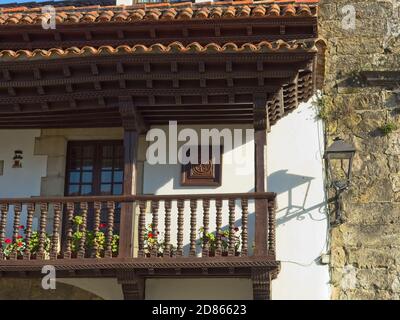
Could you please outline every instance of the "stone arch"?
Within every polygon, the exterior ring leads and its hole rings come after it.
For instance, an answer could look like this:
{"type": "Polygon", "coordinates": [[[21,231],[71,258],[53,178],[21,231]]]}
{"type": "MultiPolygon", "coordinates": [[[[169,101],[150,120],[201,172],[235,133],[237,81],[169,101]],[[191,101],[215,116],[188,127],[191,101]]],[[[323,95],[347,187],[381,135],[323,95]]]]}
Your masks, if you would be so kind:
{"type": "Polygon", "coordinates": [[[63,283],[57,282],[55,290],[46,290],[41,287],[41,278],[2,278],[0,281],[0,300],[102,300],[102,298],[90,292],[75,286],[63,283]]]}

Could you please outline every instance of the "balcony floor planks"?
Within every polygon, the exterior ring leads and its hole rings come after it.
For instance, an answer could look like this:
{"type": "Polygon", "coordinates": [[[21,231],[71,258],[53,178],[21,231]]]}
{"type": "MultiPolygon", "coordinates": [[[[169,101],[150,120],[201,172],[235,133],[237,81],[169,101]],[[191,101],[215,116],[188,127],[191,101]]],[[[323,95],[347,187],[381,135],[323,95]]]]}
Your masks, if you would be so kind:
{"type": "Polygon", "coordinates": [[[272,271],[278,271],[280,268],[280,262],[275,260],[275,256],[226,257],[222,257],[193,258],[195,257],[162,258],[135,258],[71,259],[45,260],[6,260],[0,261],[0,271],[3,277],[21,276],[21,272],[26,277],[34,277],[40,274],[41,270],[44,265],[53,265],[56,269],[58,277],[115,277],[119,270],[125,270],[134,271],[138,274],[145,277],[169,277],[173,276],[186,277],[194,276],[199,277],[207,277],[211,276],[226,277],[239,276],[237,275],[250,276],[252,268],[264,267],[272,271]]]}

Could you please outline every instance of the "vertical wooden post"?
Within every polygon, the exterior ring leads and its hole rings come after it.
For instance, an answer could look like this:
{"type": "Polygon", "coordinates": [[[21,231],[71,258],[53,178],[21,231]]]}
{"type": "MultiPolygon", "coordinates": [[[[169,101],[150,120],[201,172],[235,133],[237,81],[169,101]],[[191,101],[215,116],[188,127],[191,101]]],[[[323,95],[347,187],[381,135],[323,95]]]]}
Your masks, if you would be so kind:
{"type": "MultiPolygon", "coordinates": [[[[124,176],[123,195],[136,195],[137,171],[137,156],[139,133],[145,130],[143,120],[137,110],[130,96],[125,96],[123,97],[119,97],[119,110],[122,118],[122,122],[124,130],[124,176]]],[[[135,203],[123,203],[121,206],[120,233],[119,252],[119,257],[133,257],[133,247],[134,223],[135,203]]]]}
{"type": "MultiPolygon", "coordinates": [[[[256,96],[254,99],[254,132],[255,154],[255,192],[266,192],[265,181],[266,176],[265,171],[265,150],[267,142],[268,117],[267,100],[265,96],[256,96]]],[[[254,255],[268,255],[268,247],[267,243],[268,233],[268,199],[255,199],[255,244],[254,255]]]]}
{"type": "MultiPolygon", "coordinates": [[[[137,131],[125,129],[124,134],[124,182],[123,191],[124,195],[132,195],[136,194],[136,163],[137,155],[138,135],[137,131]]],[[[119,256],[122,257],[133,257],[133,249],[134,207],[134,203],[130,202],[128,203],[123,203],[121,207],[120,233],[119,256]]]]}

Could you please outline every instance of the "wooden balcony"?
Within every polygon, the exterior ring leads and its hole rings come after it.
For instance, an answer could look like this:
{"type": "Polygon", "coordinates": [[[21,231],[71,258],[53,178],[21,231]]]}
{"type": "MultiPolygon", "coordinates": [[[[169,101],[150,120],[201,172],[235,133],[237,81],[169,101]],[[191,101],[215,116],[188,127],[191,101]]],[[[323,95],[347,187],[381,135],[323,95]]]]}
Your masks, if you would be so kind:
{"type": "Polygon", "coordinates": [[[131,273],[141,277],[189,276],[237,276],[260,277],[260,270],[269,277],[276,275],[279,265],[275,258],[275,193],[259,193],[149,196],[145,195],[125,196],[0,199],[0,271],[3,276],[28,276],[40,272],[43,265],[54,265],[58,276],[89,276],[93,277],[116,276],[124,284],[131,273]],[[131,206],[135,228],[131,231],[118,223],[121,213],[128,211],[119,209],[127,205],[131,206]],[[254,237],[254,242],[248,239],[254,237]],[[129,250],[122,250],[128,246],[129,250]]]}

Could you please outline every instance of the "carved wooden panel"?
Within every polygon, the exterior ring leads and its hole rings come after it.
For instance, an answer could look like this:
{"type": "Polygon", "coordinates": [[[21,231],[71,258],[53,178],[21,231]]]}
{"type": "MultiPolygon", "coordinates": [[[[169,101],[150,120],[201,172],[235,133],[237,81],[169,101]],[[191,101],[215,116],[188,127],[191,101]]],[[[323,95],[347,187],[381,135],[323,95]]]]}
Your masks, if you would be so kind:
{"type": "Polygon", "coordinates": [[[201,163],[201,150],[206,146],[199,146],[198,153],[198,163],[194,164],[190,163],[186,165],[182,165],[182,172],[181,185],[186,186],[221,186],[222,176],[222,162],[223,148],[224,147],[220,146],[219,159],[217,153],[216,156],[217,161],[213,161],[213,157],[212,146],[209,147],[209,158],[207,163],[201,163]]]}

